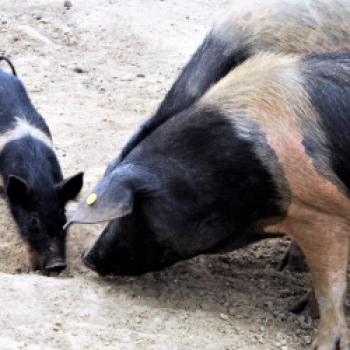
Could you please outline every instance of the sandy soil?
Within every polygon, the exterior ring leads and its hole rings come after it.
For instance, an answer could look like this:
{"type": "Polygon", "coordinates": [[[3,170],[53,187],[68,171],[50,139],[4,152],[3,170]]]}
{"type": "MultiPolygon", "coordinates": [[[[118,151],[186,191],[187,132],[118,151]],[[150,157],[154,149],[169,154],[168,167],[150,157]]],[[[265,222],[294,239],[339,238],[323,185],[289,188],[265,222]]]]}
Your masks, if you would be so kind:
{"type": "MultiPolygon", "coordinates": [[[[70,232],[68,254],[69,269],[59,278],[49,278],[26,272],[26,255],[4,203],[0,203],[0,350],[15,349],[47,350],[56,349],[180,349],[244,350],[249,349],[305,349],[310,342],[315,323],[308,317],[289,314],[286,309],[309,288],[309,274],[278,273],[275,268],[288,242],[281,240],[268,241],[224,256],[201,257],[179,264],[160,273],[149,274],[138,278],[102,278],[87,270],[80,263],[80,252],[94,241],[101,230],[101,226],[75,227],[70,232]]],[[[101,175],[107,162],[115,157],[123,144],[140,121],[151,114],[183,65],[197,46],[216,14],[227,9],[232,1],[216,0],[72,0],[72,8],[67,9],[62,1],[34,0],[2,0],[0,16],[1,51],[11,57],[35,104],[49,123],[57,151],[67,176],[81,170],[86,170],[85,192],[101,175]]]]}

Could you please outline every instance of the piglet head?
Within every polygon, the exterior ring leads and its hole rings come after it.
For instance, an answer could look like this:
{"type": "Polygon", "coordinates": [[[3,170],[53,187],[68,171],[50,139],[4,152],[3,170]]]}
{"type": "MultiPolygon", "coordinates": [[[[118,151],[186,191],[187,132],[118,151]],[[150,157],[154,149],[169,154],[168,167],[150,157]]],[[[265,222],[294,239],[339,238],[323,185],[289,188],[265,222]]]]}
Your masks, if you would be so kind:
{"type": "Polygon", "coordinates": [[[68,201],[74,199],[80,191],[83,183],[83,173],[80,173],[67,179],[55,184],[50,182],[39,184],[30,184],[22,178],[11,175],[8,178],[6,188],[6,194],[8,202],[23,240],[28,244],[29,258],[32,269],[36,270],[39,269],[45,274],[58,273],[65,269],[66,265],[65,253],[66,231],[62,228],[66,222],[65,205],[68,201]]]}

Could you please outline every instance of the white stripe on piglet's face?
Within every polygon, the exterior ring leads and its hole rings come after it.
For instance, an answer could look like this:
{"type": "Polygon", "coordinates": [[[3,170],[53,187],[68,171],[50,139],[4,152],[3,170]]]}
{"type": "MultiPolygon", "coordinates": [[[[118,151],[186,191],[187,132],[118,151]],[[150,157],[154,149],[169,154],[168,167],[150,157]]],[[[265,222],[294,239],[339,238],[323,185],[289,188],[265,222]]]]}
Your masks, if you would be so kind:
{"type": "MultiPolygon", "coordinates": [[[[25,136],[29,136],[42,142],[48,146],[48,147],[52,148],[52,141],[50,137],[42,131],[32,125],[26,120],[19,117],[16,117],[12,128],[8,130],[4,133],[0,135],[0,154],[4,148],[9,142],[20,139],[25,136]]],[[[0,186],[3,186],[3,180],[1,175],[0,178],[0,186]]]]}

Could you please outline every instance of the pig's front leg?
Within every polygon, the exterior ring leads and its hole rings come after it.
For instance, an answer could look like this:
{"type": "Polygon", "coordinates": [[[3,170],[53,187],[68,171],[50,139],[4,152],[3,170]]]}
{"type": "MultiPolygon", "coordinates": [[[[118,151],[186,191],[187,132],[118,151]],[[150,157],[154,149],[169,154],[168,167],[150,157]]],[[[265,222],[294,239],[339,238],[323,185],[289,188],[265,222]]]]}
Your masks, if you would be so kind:
{"type": "Polygon", "coordinates": [[[295,241],[292,241],[289,246],[285,254],[277,267],[278,271],[288,270],[291,271],[301,272],[305,272],[307,271],[307,267],[304,255],[302,251],[298,245],[295,241]]]}
{"type": "Polygon", "coordinates": [[[319,316],[319,311],[317,301],[315,295],[314,289],[311,290],[311,291],[307,293],[307,295],[300,299],[296,304],[289,308],[289,311],[296,314],[300,314],[304,312],[308,315],[313,319],[317,319],[321,316],[319,316]]]}

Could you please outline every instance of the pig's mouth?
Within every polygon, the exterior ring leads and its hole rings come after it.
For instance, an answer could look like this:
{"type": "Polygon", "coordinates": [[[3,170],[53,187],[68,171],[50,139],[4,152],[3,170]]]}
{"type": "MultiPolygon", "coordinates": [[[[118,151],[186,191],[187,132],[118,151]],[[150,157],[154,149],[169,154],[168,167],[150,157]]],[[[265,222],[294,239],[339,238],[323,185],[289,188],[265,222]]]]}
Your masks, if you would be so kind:
{"type": "Polygon", "coordinates": [[[107,274],[102,271],[98,269],[97,269],[96,265],[92,262],[88,255],[88,251],[84,251],[83,253],[82,251],[81,257],[82,261],[86,267],[97,273],[102,276],[104,276],[107,274]]]}
{"type": "Polygon", "coordinates": [[[66,267],[66,264],[63,258],[59,257],[50,257],[46,259],[32,248],[28,249],[30,268],[34,271],[41,271],[43,275],[48,276],[56,276],[62,272],[66,267]]]}

